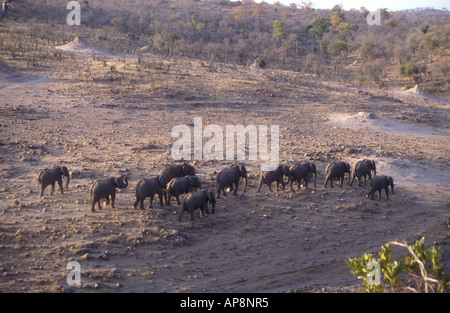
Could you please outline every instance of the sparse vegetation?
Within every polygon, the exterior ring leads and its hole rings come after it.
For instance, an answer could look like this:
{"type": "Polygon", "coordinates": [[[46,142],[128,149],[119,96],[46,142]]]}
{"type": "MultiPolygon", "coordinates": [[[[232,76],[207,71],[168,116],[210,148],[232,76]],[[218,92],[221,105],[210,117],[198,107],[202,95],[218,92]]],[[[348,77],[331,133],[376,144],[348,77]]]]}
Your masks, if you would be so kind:
{"type": "Polygon", "coordinates": [[[407,278],[401,278],[401,273],[407,273],[412,276],[414,283],[406,286],[406,290],[416,292],[444,292],[450,285],[450,277],[444,273],[444,267],[441,263],[441,248],[434,245],[427,249],[425,247],[425,238],[423,237],[412,245],[396,242],[391,242],[382,246],[377,259],[370,254],[365,254],[358,258],[352,258],[348,259],[347,263],[352,269],[352,274],[359,279],[363,280],[363,283],[366,288],[365,292],[374,293],[384,292],[387,289],[392,292],[402,286],[407,278]],[[409,253],[397,261],[392,261],[393,253],[391,246],[399,246],[407,249],[409,253]],[[376,282],[375,276],[378,276],[379,282],[376,282]],[[381,276],[383,276],[383,280],[381,282],[381,276]],[[375,268],[379,265],[379,269],[375,268]]]}

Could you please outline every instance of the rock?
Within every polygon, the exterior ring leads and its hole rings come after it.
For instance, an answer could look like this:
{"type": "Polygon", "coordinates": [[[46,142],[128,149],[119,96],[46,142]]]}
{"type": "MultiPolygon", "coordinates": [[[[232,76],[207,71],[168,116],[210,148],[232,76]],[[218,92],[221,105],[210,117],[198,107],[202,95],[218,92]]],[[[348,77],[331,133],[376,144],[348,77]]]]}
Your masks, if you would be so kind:
{"type": "Polygon", "coordinates": [[[89,260],[92,259],[91,255],[89,253],[85,253],[82,257],[81,255],[81,259],[85,260],[89,260]]]}

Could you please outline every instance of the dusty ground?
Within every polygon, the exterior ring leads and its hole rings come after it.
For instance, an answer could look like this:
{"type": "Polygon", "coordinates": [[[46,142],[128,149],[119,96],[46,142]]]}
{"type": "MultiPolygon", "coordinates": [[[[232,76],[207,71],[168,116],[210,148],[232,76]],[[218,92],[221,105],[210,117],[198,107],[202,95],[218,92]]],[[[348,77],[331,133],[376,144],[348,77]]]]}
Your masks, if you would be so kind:
{"type": "MultiPolygon", "coordinates": [[[[427,244],[436,243],[442,247],[444,264],[450,272],[449,212],[450,170],[449,107],[440,102],[409,96],[396,90],[382,91],[322,82],[311,76],[279,71],[254,71],[232,66],[185,60],[139,62],[139,60],[73,55],[28,77],[4,69],[0,81],[0,290],[7,292],[231,292],[360,291],[360,282],[352,276],[345,260],[368,252],[377,252],[382,244],[395,239],[411,242],[425,235],[427,244]],[[161,208],[156,201],[154,208],[143,211],[132,209],[134,187],[141,178],[156,175],[163,163],[174,163],[170,154],[172,128],[179,123],[193,126],[194,117],[202,117],[205,125],[280,125],[280,159],[286,163],[314,161],[319,171],[317,188],[270,193],[266,187],[256,195],[260,162],[245,162],[250,175],[248,192],[235,197],[230,195],[217,201],[217,213],[191,222],[187,215],[178,223],[178,205],[161,208]],[[379,173],[391,175],[396,183],[396,190],[389,200],[371,201],[365,197],[368,187],[350,186],[323,188],[325,166],[331,161],[344,160],[352,164],[363,158],[376,159],[379,173]],[[129,175],[129,187],[117,195],[116,210],[107,205],[103,210],[91,214],[87,191],[94,180],[120,174],[129,175]],[[39,199],[37,178],[42,168],[65,164],[73,174],[69,189],[63,196],[58,191],[51,197],[47,188],[44,199],[39,199]],[[70,287],[66,282],[68,261],[79,261],[82,271],[80,287],[70,287]],[[366,119],[368,113],[376,114],[376,120],[366,119]]],[[[215,190],[215,173],[231,162],[200,160],[193,163],[205,187],[215,190]]]]}

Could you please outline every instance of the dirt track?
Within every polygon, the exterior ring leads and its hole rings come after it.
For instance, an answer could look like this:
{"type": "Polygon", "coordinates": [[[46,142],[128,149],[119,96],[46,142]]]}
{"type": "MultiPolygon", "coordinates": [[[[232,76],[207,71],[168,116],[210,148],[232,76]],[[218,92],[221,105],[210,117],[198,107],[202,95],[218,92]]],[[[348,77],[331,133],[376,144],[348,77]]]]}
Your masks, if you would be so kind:
{"type": "MultiPolygon", "coordinates": [[[[76,91],[78,81],[67,79],[60,70],[46,79],[10,84],[6,78],[1,81],[0,92],[1,155],[0,198],[0,291],[151,292],[214,292],[357,291],[359,282],[351,274],[344,260],[368,252],[377,252],[382,244],[395,239],[411,241],[425,235],[427,244],[441,244],[447,273],[450,267],[449,214],[450,142],[448,123],[448,109],[418,98],[407,100],[377,94],[377,89],[359,93],[356,88],[330,83],[311,82],[310,77],[286,76],[270,85],[270,93],[251,92],[253,86],[265,86],[266,74],[243,70],[225,71],[224,77],[243,88],[217,91],[214,101],[185,98],[160,100],[118,99],[115,92],[92,86],[76,91]],[[195,116],[203,117],[203,125],[216,124],[225,129],[225,125],[280,125],[280,160],[289,163],[308,160],[316,163],[319,173],[316,188],[270,193],[266,187],[256,195],[260,162],[245,162],[250,175],[248,193],[234,197],[230,195],[217,201],[217,214],[191,222],[187,214],[181,223],[177,221],[178,206],[160,208],[158,203],[143,212],[132,208],[134,187],[141,178],[155,175],[163,163],[173,163],[170,153],[172,127],[178,124],[192,125],[195,116]],[[350,186],[323,188],[325,166],[331,161],[344,160],[352,164],[362,158],[373,158],[379,162],[379,173],[394,176],[396,190],[389,200],[373,201],[366,198],[367,187],[350,186]],[[409,125],[420,116],[418,123],[433,132],[416,134],[346,128],[329,122],[337,114],[357,115],[358,112],[374,112],[377,117],[409,125]],[[118,193],[114,210],[108,206],[100,212],[91,213],[88,198],[89,185],[97,179],[126,173],[131,183],[126,190],[118,193]],[[72,172],[70,188],[65,194],[46,195],[39,200],[37,178],[41,168],[65,164],[72,172]],[[81,287],[69,287],[66,282],[68,261],[79,261],[82,270],[81,287]]],[[[193,163],[205,187],[215,190],[215,174],[230,162],[201,160],[193,163]]],[[[83,75],[84,60],[80,56],[79,65],[78,75],[83,75]]],[[[212,74],[206,69],[201,69],[205,80],[212,74]]]]}

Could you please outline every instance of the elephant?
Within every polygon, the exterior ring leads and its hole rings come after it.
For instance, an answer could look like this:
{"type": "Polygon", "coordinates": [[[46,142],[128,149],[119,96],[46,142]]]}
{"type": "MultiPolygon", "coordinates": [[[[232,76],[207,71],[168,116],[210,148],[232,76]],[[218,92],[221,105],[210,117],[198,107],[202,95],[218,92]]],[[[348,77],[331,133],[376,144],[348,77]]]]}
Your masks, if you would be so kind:
{"type": "Polygon", "coordinates": [[[372,171],[375,177],[376,173],[376,165],[374,160],[372,160],[364,159],[357,162],[354,166],[352,170],[352,178],[350,183],[350,181],[348,182],[350,186],[352,186],[355,179],[355,176],[358,180],[358,186],[362,185],[361,184],[362,177],[364,177],[363,183],[366,185],[366,176],[368,176],[369,180],[373,178],[372,177],[371,173],[372,171]]]}
{"type": "Polygon", "coordinates": [[[38,182],[40,186],[40,196],[42,199],[45,188],[49,185],[53,186],[50,194],[53,195],[56,181],[60,188],[61,194],[64,194],[63,189],[63,184],[62,180],[63,176],[67,177],[66,186],[67,191],[70,179],[69,169],[65,166],[61,166],[59,167],[55,167],[52,169],[43,169],[40,173],[38,178],[38,182]]]}
{"type": "Polygon", "coordinates": [[[224,196],[226,196],[225,188],[230,187],[234,191],[233,195],[237,195],[237,191],[239,184],[240,177],[244,178],[244,194],[246,191],[248,182],[247,171],[244,164],[239,164],[237,165],[233,165],[230,167],[224,169],[218,173],[216,179],[218,184],[217,191],[217,199],[221,198],[220,197],[220,191],[222,191],[224,196]],[[233,189],[233,184],[235,185],[233,189]]]}
{"type": "Polygon", "coordinates": [[[189,192],[183,200],[180,209],[180,213],[178,219],[180,221],[185,211],[189,212],[191,216],[191,220],[194,220],[194,216],[193,213],[195,209],[201,209],[201,217],[205,217],[205,213],[209,215],[208,202],[211,204],[212,208],[211,213],[214,214],[215,212],[215,208],[216,200],[213,191],[207,190],[202,190],[200,191],[195,191],[189,192]]]}
{"type": "Polygon", "coordinates": [[[90,188],[90,195],[92,206],[90,211],[95,212],[94,205],[95,207],[95,203],[98,203],[98,208],[102,209],[100,202],[101,199],[106,199],[107,204],[109,204],[109,198],[111,195],[111,204],[112,208],[114,208],[116,188],[123,189],[127,188],[128,184],[127,177],[123,175],[120,177],[112,177],[94,182],[90,188]]]}
{"type": "MultiPolygon", "coordinates": [[[[169,164],[163,165],[163,166],[159,172],[158,175],[164,177],[166,182],[169,183],[173,178],[178,177],[183,177],[189,175],[195,175],[195,169],[193,166],[186,164],[188,163],[184,163],[180,165],[167,165],[169,164]]],[[[166,190],[165,187],[163,191],[164,193],[166,204],[168,201],[168,195],[166,190]]]]}
{"type": "Polygon", "coordinates": [[[348,180],[350,179],[350,175],[351,169],[349,163],[343,162],[331,162],[326,168],[326,177],[324,185],[325,189],[327,187],[327,183],[329,180],[330,184],[330,187],[334,187],[332,181],[334,178],[338,178],[340,182],[340,187],[343,187],[343,183],[345,175],[345,173],[348,173],[348,180]]]}
{"type": "Polygon", "coordinates": [[[170,204],[171,195],[175,197],[179,206],[180,204],[179,195],[181,194],[190,192],[196,188],[201,189],[201,184],[199,178],[196,176],[190,175],[183,177],[176,177],[171,180],[167,185],[168,200],[167,205],[171,205],[170,204]]]}
{"type": "Polygon", "coordinates": [[[296,180],[298,183],[298,189],[300,189],[300,184],[302,179],[303,179],[305,183],[305,187],[308,188],[308,182],[310,175],[312,175],[314,180],[314,187],[316,187],[316,180],[317,172],[315,163],[314,163],[304,162],[306,163],[292,165],[289,169],[289,177],[291,192],[293,189],[292,185],[296,180]]]}
{"type": "Polygon", "coordinates": [[[283,191],[285,189],[284,176],[290,177],[289,176],[289,167],[285,165],[280,164],[277,168],[276,170],[270,171],[262,171],[260,175],[259,186],[258,185],[257,193],[259,193],[262,186],[264,184],[268,185],[270,192],[273,192],[271,185],[274,182],[276,182],[276,190],[279,191],[279,185],[280,183],[283,187],[283,191]]]}
{"type": "Polygon", "coordinates": [[[149,203],[148,208],[152,208],[153,199],[155,194],[159,194],[158,195],[160,201],[161,207],[164,207],[163,198],[163,190],[166,186],[166,182],[164,177],[159,175],[153,178],[145,178],[139,181],[136,187],[136,200],[133,206],[136,210],[138,203],[140,204],[139,208],[144,211],[144,207],[143,203],[146,198],[149,197],[149,203]]]}
{"type": "Polygon", "coordinates": [[[372,200],[374,200],[374,195],[375,191],[378,191],[378,198],[380,201],[381,197],[381,192],[384,188],[386,196],[386,199],[389,199],[388,192],[389,186],[391,186],[391,190],[393,194],[394,192],[394,182],[392,177],[383,175],[381,176],[374,176],[371,180],[369,186],[370,184],[370,189],[368,193],[367,192],[367,197],[371,199],[372,200]]]}

